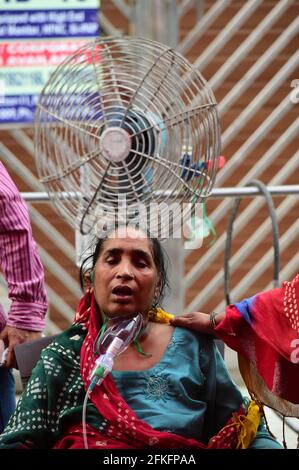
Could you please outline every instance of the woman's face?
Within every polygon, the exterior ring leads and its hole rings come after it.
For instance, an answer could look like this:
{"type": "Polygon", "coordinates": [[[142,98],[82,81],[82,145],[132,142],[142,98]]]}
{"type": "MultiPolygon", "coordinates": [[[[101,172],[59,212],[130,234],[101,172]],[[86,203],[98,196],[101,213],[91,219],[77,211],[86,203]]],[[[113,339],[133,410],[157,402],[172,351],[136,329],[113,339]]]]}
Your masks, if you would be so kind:
{"type": "Polygon", "coordinates": [[[94,290],[95,298],[99,307],[104,314],[108,316],[126,315],[135,314],[139,312],[144,313],[151,307],[154,296],[159,290],[159,279],[153,256],[150,239],[146,238],[144,233],[132,228],[126,227],[119,229],[111,234],[104,244],[94,269],[94,290]]]}

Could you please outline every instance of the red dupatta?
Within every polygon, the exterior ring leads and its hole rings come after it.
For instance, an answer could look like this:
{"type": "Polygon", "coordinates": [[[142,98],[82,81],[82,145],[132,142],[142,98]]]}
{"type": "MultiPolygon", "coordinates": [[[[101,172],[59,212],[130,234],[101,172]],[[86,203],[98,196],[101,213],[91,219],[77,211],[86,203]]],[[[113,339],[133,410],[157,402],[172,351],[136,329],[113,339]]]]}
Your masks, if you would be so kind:
{"type": "Polygon", "coordinates": [[[233,349],[242,355],[246,360],[251,362],[262,378],[269,391],[275,396],[294,404],[299,405],[299,307],[299,274],[293,280],[284,282],[281,288],[276,288],[259,294],[243,301],[227,307],[225,318],[219,323],[215,329],[217,336],[233,349]]]}
{"type": "MultiPolygon", "coordinates": [[[[211,439],[208,446],[194,439],[167,432],[155,430],[145,422],[141,421],[120,395],[110,374],[108,374],[100,386],[95,385],[90,395],[91,400],[107,423],[104,430],[100,432],[91,426],[87,426],[88,448],[118,449],[133,448],[158,448],[163,449],[196,448],[200,449],[213,448],[236,448],[240,442],[240,433],[244,426],[246,419],[243,408],[234,414],[225,427],[221,429],[219,433],[211,439]]],[[[80,302],[79,309],[75,321],[86,324],[88,331],[81,349],[81,358],[80,362],[82,379],[86,391],[90,383],[89,377],[95,363],[96,358],[93,354],[93,347],[102,323],[101,317],[92,293],[87,292],[80,302]]],[[[70,427],[64,437],[56,443],[55,448],[83,448],[82,422],[70,427]]]]}

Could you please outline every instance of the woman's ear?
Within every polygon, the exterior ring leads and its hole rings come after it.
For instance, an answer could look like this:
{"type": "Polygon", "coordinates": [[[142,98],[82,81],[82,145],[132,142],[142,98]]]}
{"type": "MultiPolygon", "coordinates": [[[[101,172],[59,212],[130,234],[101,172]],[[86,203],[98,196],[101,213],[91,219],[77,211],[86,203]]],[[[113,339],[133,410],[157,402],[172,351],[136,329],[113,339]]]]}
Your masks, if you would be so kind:
{"type": "Polygon", "coordinates": [[[91,270],[85,273],[84,274],[84,283],[86,287],[91,287],[93,286],[94,278],[94,272],[95,271],[91,270]]]}

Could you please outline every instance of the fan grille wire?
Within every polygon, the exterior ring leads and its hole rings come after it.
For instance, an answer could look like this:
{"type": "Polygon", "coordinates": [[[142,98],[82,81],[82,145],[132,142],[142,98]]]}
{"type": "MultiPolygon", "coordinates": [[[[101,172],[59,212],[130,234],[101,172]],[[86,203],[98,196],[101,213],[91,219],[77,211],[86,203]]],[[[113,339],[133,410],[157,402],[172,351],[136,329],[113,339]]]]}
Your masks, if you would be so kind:
{"type": "MultiPolygon", "coordinates": [[[[36,161],[39,176],[59,212],[73,227],[80,228],[82,233],[88,233],[94,226],[101,210],[111,214],[118,210],[119,197],[125,198],[127,207],[134,213],[141,203],[148,208],[152,203],[159,204],[172,204],[204,201],[211,191],[215,179],[218,157],[220,153],[220,135],[219,122],[215,99],[206,81],[179,53],[159,43],[144,38],[101,38],[80,48],[56,69],[41,93],[36,111],[35,136],[36,161]],[[117,161],[108,155],[104,143],[105,131],[110,128],[124,129],[129,138],[120,144],[125,157],[117,161]],[[186,163],[182,156],[188,152],[193,162],[186,163]],[[130,145],[129,152],[125,151],[125,145],[130,145]]],[[[158,233],[162,233],[163,212],[155,221],[158,233]]]]}

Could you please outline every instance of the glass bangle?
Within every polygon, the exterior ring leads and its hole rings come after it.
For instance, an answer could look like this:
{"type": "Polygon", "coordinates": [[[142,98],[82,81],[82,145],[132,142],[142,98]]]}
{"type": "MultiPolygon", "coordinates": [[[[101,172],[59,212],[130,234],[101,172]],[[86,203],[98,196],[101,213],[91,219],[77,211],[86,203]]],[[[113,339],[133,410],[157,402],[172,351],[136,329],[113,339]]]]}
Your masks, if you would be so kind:
{"type": "Polygon", "coordinates": [[[218,314],[218,312],[212,312],[210,315],[210,321],[214,330],[215,327],[217,327],[217,324],[215,319],[218,314]]]}

